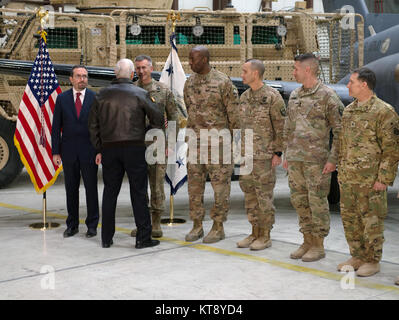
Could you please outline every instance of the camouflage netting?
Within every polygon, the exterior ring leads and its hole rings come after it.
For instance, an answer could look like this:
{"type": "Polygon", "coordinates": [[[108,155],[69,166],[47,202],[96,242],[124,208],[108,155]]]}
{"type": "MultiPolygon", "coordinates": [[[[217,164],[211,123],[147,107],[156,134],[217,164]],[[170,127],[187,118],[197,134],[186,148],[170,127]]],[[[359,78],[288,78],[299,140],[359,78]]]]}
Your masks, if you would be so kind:
{"type": "MultiPolygon", "coordinates": [[[[312,52],[319,56],[322,65],[321,78],[326,83],[335,83],[351,71],[363,64],[363,19],[358,19],[354,29],[343,29],[341,25],[342,14],[315,14],[307,12],[278,12],[240,13],[233,11],[179,11],[180,19],[176,21],[176,41],[183,67],[186,73],[191,73],[188,61],[189,50],[196,45],[206,45],[210,50],[212,66],[232,77],[240,77],[242,64],[249,58],[261,59],[266,65],[265,79],[272,80],[294,81],[292,71],[295,54],[312,52]],[[360,44],[359,55],[355,49],[358,39],[360,44]]],[[[64,13],[55,13],[52,28],[47,29],[47,41],[53,63],[77,64],[81,63],[91,66],[114,66],[117,60],[125,57],[133,59],[140,54],[147,54],[153,58],[155,71],[161,71],[171,48],[169,40],[172,33],[172,22],[167,20],[170,11],[162,10],[125,10],[119,9],[109,13],[98,14],[64,13]]],[[[39,22],[31,11],[0,9],[0,58],[33,61],[37,53],[39,22]]],[[[0,100],[9,101],[7,97],[0,92],[0,100]]]]}

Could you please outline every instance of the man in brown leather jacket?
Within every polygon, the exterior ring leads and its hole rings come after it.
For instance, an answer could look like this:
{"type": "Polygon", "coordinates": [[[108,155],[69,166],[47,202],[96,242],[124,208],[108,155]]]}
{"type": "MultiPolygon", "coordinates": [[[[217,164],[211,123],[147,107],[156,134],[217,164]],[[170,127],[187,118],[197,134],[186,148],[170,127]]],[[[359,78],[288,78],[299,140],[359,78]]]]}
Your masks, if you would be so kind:
{"type": "Polygon", "coordinates": [[[112,81],[110,86],[101,90],[96,97],[91,109],[88,122],[91,141],[97,151],[96,164],[102,163],[104,187],[102,207],[102,247],[107,248],[113,244],[112,238],[115,232],[115,213],[117,200],[125,171],[127,174],[130,187],[130,192],[135,222],[137,227],[136,248],[143,248],[158,245],[160,241],[151,239],[151,221],[147,203],[147,186],[148,182],[144,140],[145,136],[145,117],[147,116],[153,128],[162,128],[164,124],[164,116],[157,106],[153,103],[145,90],[133,85],[132,79],[134,75],[134,63],[129,59],[121,59],[117,64],[115,69],[116,79],[112,81]]]}

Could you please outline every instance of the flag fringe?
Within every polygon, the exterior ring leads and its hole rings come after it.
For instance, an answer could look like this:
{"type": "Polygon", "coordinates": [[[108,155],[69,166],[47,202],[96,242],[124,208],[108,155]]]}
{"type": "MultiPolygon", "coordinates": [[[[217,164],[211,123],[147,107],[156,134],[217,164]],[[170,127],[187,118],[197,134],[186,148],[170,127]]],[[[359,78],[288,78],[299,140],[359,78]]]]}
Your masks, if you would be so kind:
{"type": "Polygon", "coordinates": [[[54,184],[59,174],[62,170],[62,165],[57,169],[52,179],[45,185],[41,188],[38,187],[36,180],[32,171],[22,151],[18,141],[14,134],[14,144],[16,147],[19,153],[21,161],[26,169],[28,173],[36,191],[39,194],[43,194],[50,187],[54,184]]]}

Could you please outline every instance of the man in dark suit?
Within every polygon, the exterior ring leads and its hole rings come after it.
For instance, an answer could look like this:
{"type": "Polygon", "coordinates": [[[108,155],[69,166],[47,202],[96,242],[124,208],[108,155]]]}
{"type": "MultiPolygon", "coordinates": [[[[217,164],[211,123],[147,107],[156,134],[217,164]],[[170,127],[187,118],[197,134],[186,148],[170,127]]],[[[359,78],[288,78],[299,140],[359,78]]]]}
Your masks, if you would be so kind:
{"type": "Polygon", "coordinates": [[[85,66],[77,65],[72,68],[70,79],[73,88],[60,94],[57,98],[54,113],[52,127],[52,144],[53,162],[59,166],[62,160],[64,173],[68,216],[66,221],[67,227],[64,233],[64,237],[70,237],[78,233],[79,219],[79,189],[81,176],[82,176],[86,193],[87,214],[86,223],[88,230],[86,234],[88,238],[96,236],[99,217],[98,190],[97,189],[97,175],[98,167],[95,162],[96,152],[90,141],[88,126],[88,117],[91,106],[95,96],[94,92],[86,88],[88,84],[88,72],[85,66]]]}

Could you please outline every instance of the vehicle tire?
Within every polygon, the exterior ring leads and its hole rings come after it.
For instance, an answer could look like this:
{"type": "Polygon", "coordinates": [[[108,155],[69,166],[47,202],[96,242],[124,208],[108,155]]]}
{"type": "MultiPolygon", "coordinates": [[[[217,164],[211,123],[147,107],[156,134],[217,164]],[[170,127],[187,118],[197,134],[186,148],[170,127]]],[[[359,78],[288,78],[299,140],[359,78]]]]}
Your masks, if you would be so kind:
{"type": "Polygon", "coordinates": [[[338,174],[335,170],[332,174],[331,178],[330,191],[328,196],[328,200],[329,204],[335,204],[339,203],[340,199],[340,193],[337,175],[338,174]]]}
{"type": "Polygon", "coordinates": [[[20,173],[23,167],[19,154],[14,144],[13,139],[16,126],[16,123],[5,119],[0,117],[0,188],[4,188],[14,180],[20,173]]]}

